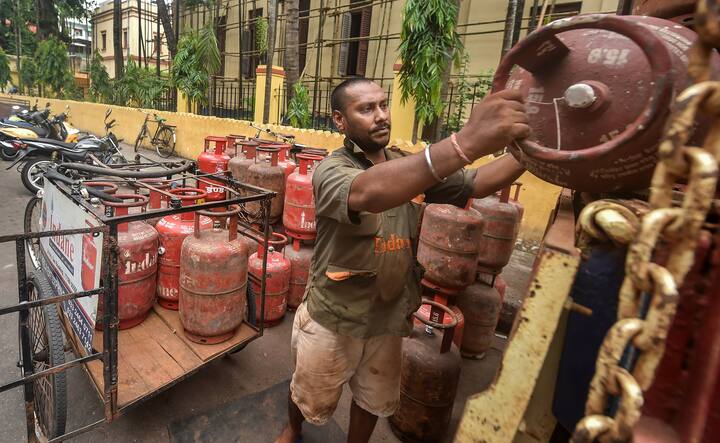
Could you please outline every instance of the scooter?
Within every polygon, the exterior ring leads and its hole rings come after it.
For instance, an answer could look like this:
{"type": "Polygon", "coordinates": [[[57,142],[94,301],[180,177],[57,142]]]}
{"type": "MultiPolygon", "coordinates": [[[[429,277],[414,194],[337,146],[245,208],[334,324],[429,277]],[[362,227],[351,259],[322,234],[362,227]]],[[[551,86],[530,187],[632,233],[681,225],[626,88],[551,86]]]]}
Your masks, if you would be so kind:
{"type": "Polygon", "coordinates": [[[36,194],[43,186],[43,175],[47,168],[56,163],[66,163],[70,162],[93,163],[103,165],[125,164],[127,161],[120,151],[119,146],[120,141],[110,130],[115,124],[115,120],[106,121],[112,112],[109,108],[105,115],[106,136],[99,138],[92,136],[84,138],[76,143],[67,143],[56,140],[43,138],[29,139],[18,139],[9,141],[19,155],[7,169],[22,163],[22,168],[18,167],[23,184],[31,193],[36,194]]]}
{"type": "MultiPolygon", "coordinates": [[[[5,160],[14,160],[18,154],[9,141],[16,139],[48,138],[70,143],[77,142],[81,137],[80,131],[67,123],[67,113],[58,114],[53,119],[49,119],[49,102],[47,107],[41,111],[28,112],[20,109],[17,105],[12,108],[16,111],[12,118],[0,120],[0,156],[5,160]]],[[[37,108],[36,104],[33,109],[37,108]]]]}

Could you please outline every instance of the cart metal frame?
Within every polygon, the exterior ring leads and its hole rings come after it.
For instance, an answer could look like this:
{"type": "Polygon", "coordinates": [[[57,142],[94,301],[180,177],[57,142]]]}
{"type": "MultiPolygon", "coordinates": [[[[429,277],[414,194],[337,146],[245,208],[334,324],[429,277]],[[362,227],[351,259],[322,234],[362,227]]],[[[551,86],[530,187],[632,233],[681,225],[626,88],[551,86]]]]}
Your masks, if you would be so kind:
{"type": "MultiPolygon", "coordinates": [[[[118,418],[128,409],[149,399],[189,377],[215,359],[241,349],[248,343],[262,336],[264,331],[265,287],[268,241],[270,235],[269,216],[271,199],[276,196],[274,192],[239,182],[223,174],[228,171],[221,171],[216,174],[196,174],[184,173],[166,177],[167,180],[180,182],[184,187],[189,181],[222,183],[229,197],[225,200],[197,204],[182,207],[177,200],[166,208],[119,216],[115,216],[111,207],[102,208],[96,201],[92,202],[82,190],[81,181],[76,187],[50,179],[64,196],[96,218],[102,224],[97,227],[39,232],[26,232],[21,234],[0,236],[0,243],[14,242],[16,247],[18,295],[19,304],[0,308],[0,316],[19,312],[21,361],[22,377],[0,386],[0,393],[23,385],[28,442],[42,441],[59,442],[89,431],[118,418]],[[246,209],[241,212],[238,228],[240,234],[264,245],[263,272],[261,280],[249,275],[248,285],[251,279],[260,284],[261,296],[259,324],[243,323],[255,330],[252,335],[206,360],[202,361],[200,365],[167,384],[125,405],[118,405],[118,275],[117,236],[119,224],[193,211],[206,210],[231,205],[243,205],[256,201],[260,206],[259,214],[249,214],[246,209]],[[103,285],[92,290],[58,295],[33,301],[29,300],[26,253],[27,241],[44,237],[77,235],[103,232],[101,268],[103,285]],[[103,374],[103,393],[92,380],[104,406],[104,418],[52,438],[37,434],[40,428],[37,422],[33,383],[42,378],[82,365],[89,377],[88,363],[101,359],[103,374]],[[76,359],[34,373],[29,324],[30,309],[52,305],[56,305],[60,314],[64,337],[71,345],[76,359]],[[104,303],[102,351],[86,354],[65,317],[62,302],[95,295],[99,295],[104,303]],[[251,224],[259,225],[261,230],[254,228],[251,224]]],[[[112,181],[132,187],[159,190],[151,185],[134,179],[98,177],[92,180],[112,181]]],[[[143,164],[127,164],[127,170],[143,170],[143,164]]],[[[47,266],[37,270],[49,278],[47,266]]],[[[155,167],[163,165],[152,161],[144,166],[155,167]]],[[[171,198],[167,191],[158,190],[171,198]]]]}

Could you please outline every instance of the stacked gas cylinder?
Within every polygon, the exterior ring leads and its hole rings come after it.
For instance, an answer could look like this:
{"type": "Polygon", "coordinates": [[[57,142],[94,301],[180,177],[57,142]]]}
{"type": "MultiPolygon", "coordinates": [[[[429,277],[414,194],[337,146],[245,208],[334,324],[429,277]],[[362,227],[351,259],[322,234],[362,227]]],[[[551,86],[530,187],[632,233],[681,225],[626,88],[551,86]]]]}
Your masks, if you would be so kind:
{"type": "MultiPolygon", "coordinates": [[[[236,156],[229,160],[228,168],[233,178],[239,181],[276,192],[277,196],[271,201],[270,218],[274,230],[267,251],[261,243],[249,260],[250,273],[253,277],[251,285],[254,294],[260,294],[259,282],[263,273],[263,255],[267,254],[265,273],[266,281],[264,307],[260,297],[256,297],[255,309],[257,320],[262,316],[266,326],[276,325],[282,320],[287,310],[297,308],[301,302],[307,281],[316,233],[314,203],[312,188],[312,174],[314,163],[322,160],[322,156],[305,153],[297,154],[298,166],[290,157],[290,145],[255,139],[251,140],[237,140],[236,156]]],[[[260,210],[259,205],[250,203],[246,208],[252,213],[260,210]]]]}
{"type": "Polygon", "coordinates": [[[426,298],[431,298],[443,309],[424,303],[416,314],[415,327],[410,337],[406,338],[403,348],[400,407],[390,419],[391,427],[403,440],[420,441],[440,441],[448,428],[460,374],[461,357],[480,359],[491,348],[501,309],[505,286],[499,275],[512,253],[522,217],[522,206],[516,201],[509,201],[510,187],[498,194],[470,202],[465,209],[443,204],[430,204],[425,209],[421,226],[417,257],[425,272],[421,282],[426,298]],[[438,330],[443,330],[441,339],[438,330]]]}
{"type": "MultiPolygon", "coordinates": [[[[118,311],[119,329],[128,329],[142,323],[149,313],[155,301],[158,251],[158,232],[151,226],[144,222],[137,221],[117,225],[118,269],[118,311]]],[[[98,182],[87,182],[86,186],[98,187],[122,201],[118,202],[102,201],[107,210],[117,216],[127,215],[131,209],[140,209],[146,207],[149,201],[147,196],[128,193],[117,193],[118,188],[114,183],[98,182]]],[[[84,267],[94,266],[91,259],[96,255],[92,253],[93,245],[92,234],[88,234],[84,239],[83,258],[84,267]]],[[[95,328],[102,331],[104,306],[100,296],[95,328]]],[[[94,287],[94,281],[88,281],[90,288],[94,287]]],[[[85,278],[82,285],[87,289],[85,278]]]]}

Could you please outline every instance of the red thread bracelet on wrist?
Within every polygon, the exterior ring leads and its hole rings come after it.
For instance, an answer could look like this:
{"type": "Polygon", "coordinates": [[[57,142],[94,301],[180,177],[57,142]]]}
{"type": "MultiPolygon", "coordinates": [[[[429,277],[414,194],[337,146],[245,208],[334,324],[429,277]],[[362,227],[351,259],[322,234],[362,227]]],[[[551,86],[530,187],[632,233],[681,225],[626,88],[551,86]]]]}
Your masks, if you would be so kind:
{"type": "Polygon", "coordinates": [[[450,137],[450,140],[453,147],[455,151],[458,155],[466,164],[470,164],[472,163],[469,159],[464,153],[457,142],[456,133],[452,133],[450,137]]]}

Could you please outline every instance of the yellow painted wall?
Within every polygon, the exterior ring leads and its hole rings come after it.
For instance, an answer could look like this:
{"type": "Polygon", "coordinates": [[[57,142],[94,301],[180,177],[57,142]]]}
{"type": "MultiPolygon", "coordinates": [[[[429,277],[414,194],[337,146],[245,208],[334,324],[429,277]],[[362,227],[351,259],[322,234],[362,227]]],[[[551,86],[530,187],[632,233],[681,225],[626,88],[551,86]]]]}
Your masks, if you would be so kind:
{"type": "MultiPolygon", "coordinates": [[[[204,138],[208,135],[220,135],[237,134],[255,137],[256,131],[249,126],[249,122],[190,114],[145,110],[145,112],[154,112],[168,119],[168,123],[176,125],[177,141],[176,150],[177,154],[195,160],[202,150],[204,138]]],[[[133,144],[144,118],[143,113],[137,109],[103,104],[51,99],[41,99],[50,103],[53,113],[64,112],[67,104],[70,108],[70,122],[81,130],[99,134],[104,133],[103,116],[107,108],[112,109],[112,118],[116,119],[117,126],[113,129],[114,133],[126,143],[133,144]]],[[[550,211],[554,208],[560,188],[542,181],[527,172],[519,180],[523,185],[520,200],[525,206],[525,214],[519,237],[529,241],[541,241],[550,211]]],[[[343,139],[342,135],[325,131],[268,125],[270,129],[276,132],[295,135],[297,143],[333,150],[341,146],[343,139]]],[[[413,152],[419,152],[425,146],[420,143],[414,145],[400,141],[397,145],[403,149],[413,152]]],[[[491,161],[491,156],[476,161],[475,166],[491,161]]],[[[35,97],[14,95],[13,97],[34,101],[35,97]]],[[[6,93],[0,96],[10,97],[6,93]]]]}

